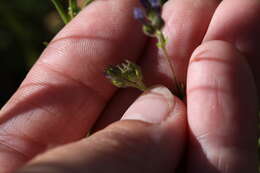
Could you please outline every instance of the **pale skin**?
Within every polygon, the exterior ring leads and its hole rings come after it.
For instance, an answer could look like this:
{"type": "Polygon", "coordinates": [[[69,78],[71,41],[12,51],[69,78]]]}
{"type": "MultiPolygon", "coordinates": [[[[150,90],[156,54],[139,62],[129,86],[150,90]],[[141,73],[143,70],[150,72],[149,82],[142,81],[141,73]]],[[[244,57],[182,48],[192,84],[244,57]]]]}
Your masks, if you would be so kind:
{"type": "Polygon", "coordinates": [[[257,173],[257,152],[256,148],[258,103],[257,96],[259,85],[259,69],[260,15],[260,0],[169,0],[163,10],[163,16],[167,22],[164,31],[168,39],[168,52],[175,63],[178,80],[187,81],[187,94],[186,103],[173,96],[166,87],[158,86],[149,90],[141,96],[128,108],[140,92],[130,89],[119,91],[106,80],[102,72],[106,66],[120,62],[124,59],[138,60],[142,66],[147,85],[160,83],[171,89],[172,85],[167,65],[153,47],[154,43],[148,40],[141,31],[140,26],[132,17],[132,9],[139,3],[135,0],[96,0],[84,10],[57,35],[42,54],[17,91],[0,112],[0,173],[47,173],[88,172],[92,173],[105,172],[172,172],[203,173],[257,173]],[[84,138],[88,131],[93,128],[97,132],[88,138],[84,138]],[[113,121],[123,119],[110,125],[113,121]]]}

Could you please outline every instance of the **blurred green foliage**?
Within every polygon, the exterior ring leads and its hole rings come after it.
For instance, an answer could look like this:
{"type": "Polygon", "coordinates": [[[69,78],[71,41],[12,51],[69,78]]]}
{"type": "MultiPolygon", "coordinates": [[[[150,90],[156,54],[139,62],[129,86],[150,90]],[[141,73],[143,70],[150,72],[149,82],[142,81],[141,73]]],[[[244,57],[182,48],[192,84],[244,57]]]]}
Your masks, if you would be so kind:
{"type": "Polygon", "coordinates": [[[61,28],[62,24],[50,1],[24,0],[0,0],[0,49],[1,65],[0,72],[1,76],[0,95],[0,107],[2,106],[17,88],[34,62],[35,62],[45,47],[43,42],[50,41],[54,34],[61,28]]]}

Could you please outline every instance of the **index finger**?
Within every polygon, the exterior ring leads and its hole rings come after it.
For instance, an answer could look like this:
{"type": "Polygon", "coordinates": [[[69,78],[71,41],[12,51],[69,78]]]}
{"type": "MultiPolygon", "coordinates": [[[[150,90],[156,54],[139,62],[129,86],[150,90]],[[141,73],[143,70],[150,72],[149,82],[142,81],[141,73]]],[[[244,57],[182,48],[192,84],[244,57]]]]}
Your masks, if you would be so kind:
{"type": "Polygon", "coordinates": [[[137,58],[140,53],[145,41],[140,29],[136,22],[132,17],[132,8],[137,5],[137,1],[129,0],[114,0],[106,1],[96,0],[84,10],[56,36],[43,53],[15,94],[0,112],[0,164],[1,162],[0,172],[7,173],[21,165],[26,161],[30,159],[36,154],[48,148],[76,140],[85,136],[87,132],[115,90],[115,88],[104,78],[103,73],[104,68],[110,64],[117,63],[123,59],[132,59],[137,58]]]}

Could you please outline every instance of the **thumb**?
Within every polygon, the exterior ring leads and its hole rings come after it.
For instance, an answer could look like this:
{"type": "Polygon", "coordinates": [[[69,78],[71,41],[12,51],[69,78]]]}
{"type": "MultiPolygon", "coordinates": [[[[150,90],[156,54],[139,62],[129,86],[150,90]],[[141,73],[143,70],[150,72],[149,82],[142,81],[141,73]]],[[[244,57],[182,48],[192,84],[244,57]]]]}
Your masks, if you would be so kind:
{"type": "Polygon", "coordinates": [[[186,109],[183,103],[171,94],[171,93],[166,87],[158,86],[147,91],[136,100],[125,113],[121,121],[119,121],[83,140],[60,147],[38,156],[22,169],[17,172],[22,173],[44,173],[48,172],[55,173],[65,173],[73,172],[75,173],[88,172],[92,173],[111,172],[115,173],[120,172],[130,173],[137,172],[148,172],[152,173],[159,172],[173,172],[177,165],[185,143],[186,109]]]}

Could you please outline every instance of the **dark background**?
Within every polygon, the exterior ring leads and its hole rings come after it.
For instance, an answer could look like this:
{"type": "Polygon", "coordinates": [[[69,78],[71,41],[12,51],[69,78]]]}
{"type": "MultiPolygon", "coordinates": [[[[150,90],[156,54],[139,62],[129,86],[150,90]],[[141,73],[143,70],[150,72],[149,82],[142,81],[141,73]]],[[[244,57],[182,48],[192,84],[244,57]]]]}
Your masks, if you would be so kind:
{"type": "Polygon", "coordinates": [[[8,99],[15,91],[23,79],[30,68],[37,59],[45,47],[43,43],[50,41],[53,36],[58,32],[62,25],[58,16],[52,5],[50,0],[0,0],[0,54],[1,64],[0,73],[1,77],[0,88],[0,109],[8,99]]]}

